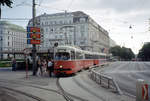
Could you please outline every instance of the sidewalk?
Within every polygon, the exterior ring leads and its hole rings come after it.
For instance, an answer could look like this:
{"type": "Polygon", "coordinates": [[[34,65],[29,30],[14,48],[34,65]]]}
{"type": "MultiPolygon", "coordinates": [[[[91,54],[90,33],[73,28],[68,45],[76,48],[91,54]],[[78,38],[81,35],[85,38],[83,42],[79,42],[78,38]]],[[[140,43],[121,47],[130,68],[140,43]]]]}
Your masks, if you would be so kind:
{"type": "Polygon", "coordinates": [[[102,87],[91,80],[88,76],[88,72],[83,72],[85,73],[78,74],[77,76],[68,78],[62,78],[60,79],[60,83],[63,88],[66,92],[68,92],[73,95],[75,95],[88,100],[89,101],[135,101],[135,99],[133,99],[127,96],[121,95],[119,95],[107,89],[102,87]]]}
{"type": "Polygon", "coordinates": [[[29,74],[28,78],[26,78],[26,72],[24,71],[1,71],[0,74],[0,80],[8,82],[11,82],[8,84],[7,82],[5,86],[9,86],[10,88],[24,92],[32,95],[35,96],[39,97],[45,100],[46,101],[66,101],[63,96],[59,94],[56,92],[54,91],[58,91],[58,89],[56,85],[56,78],[53,77],[51,78],[47,76],[43,77],[37,76],[32,76],[32,72],[30,70],[28,74],[29,74]],[[49,90],[48,92],[48,90],[40,89],[41,88],[50,89],[49,90]],[[35,87],[33,87],[29,85],[37,86],[35,87]],[[38,88],[39,86],[40,88],[38,88]],[[16,85],[17,84],[19,85],[16,85]]]}

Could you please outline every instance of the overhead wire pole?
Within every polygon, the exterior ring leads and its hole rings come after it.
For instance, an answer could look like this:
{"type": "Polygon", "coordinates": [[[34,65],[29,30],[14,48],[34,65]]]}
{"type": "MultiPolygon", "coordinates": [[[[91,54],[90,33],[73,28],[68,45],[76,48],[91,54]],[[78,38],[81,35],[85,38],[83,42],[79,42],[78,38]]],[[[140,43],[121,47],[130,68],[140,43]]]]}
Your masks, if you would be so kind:
{"type": "MultiPolygon", "coordinates": [[[[33,76],[35,76],[37,71],[36,57],[36,46],[37,45],[33,44],[32,52],[33,60],[33,67],[32,65],[33,71],[33,76]]],[[[33,27],[35,27],[35,19],[36,13],[35,15],[36,10],[35,12],[35,7],[36,3],[35,5],[35,0],[33,0],[33,6],[32,11],[33,23],[33,27]]]]}
{"type": "Polygon", "coordinates": [[[1,13],[2,9],[1,11],[2,7],[1,9],[1,2],[0,5],[0,21],[1,19],[1,13]]]}

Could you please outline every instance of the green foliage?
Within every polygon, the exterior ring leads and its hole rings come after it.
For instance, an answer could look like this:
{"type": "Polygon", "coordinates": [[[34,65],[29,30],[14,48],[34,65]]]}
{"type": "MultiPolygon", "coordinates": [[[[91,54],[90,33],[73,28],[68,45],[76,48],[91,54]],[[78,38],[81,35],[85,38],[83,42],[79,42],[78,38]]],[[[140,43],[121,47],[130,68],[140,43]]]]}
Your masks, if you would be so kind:
{"type": "Polygon", "coordinates": [[[143,45],[143,46],[139,52],[138,54],[138,58],[140,58],[144,61],[149,61],[150,59],[150,42],[148,43],[143,45]]]}
{"type": "Polygon", "coordinates": [[[13,0],[0,0],[0,20],[1,18],[1,14],[2,10],[1,9],[1,5],[4,6],[6,5],[7,6],[11,8],[13,7],[11,6],[13,2],[11,1],[13,0]]]}
{"type": "Polygon", "coordinates": [[[110,54],[111,52],[113,56],[117,56],[120,60],[130,60],[135,57],[135,56],[131,49],[129,48],[117,46],[113,47],[111,47],[109,51],[110,51],[110,54]]]}
{"type": "Polygon", "coordinates": [[[0,4],[3,6],[5,6],[5,5],[11,8],[13,8],[11,6],[13,2],[11,1],[13,0],[0,0],[0,4]]]}
{"type": "Polygon", "coordinates": [[[11,67],[11,62],[0,61],[0,68],[3,67],[11,67]]]}

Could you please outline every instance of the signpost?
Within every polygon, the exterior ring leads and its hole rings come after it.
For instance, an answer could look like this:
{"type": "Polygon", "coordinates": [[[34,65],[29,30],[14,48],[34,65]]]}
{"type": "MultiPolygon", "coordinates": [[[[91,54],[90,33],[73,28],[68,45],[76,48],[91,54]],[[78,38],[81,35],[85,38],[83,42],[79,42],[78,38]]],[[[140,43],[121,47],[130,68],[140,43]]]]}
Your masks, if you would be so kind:
{"type": "MultiPolygon", "coordinates": [[[[33,46],[32,52],[33,56],[32,54],[33,58],[33,75],[36,75],[37,70],[36,72],[37,69],[35,68],[37,68],[36,61],[36,43],[38,46],[41,42],[40,37],[41,39],[40,28],[36,27],[35,26],[34,19],[33,21],[33,27],[27,27],[27,44],[32,44],[33,46]]],[[[36,6],[35,5],[35,0],[33,0],[33,6],[36,6]]],[[[35,16],[33,12],[33,20],[35,16]]],[[[32,8],[34,9],[35,7],[32,8]]]]}
{"type": "Polygon", "coordinates": [[[26,64],[26,80],[28,77],[28,65],[27,56],[30,52],[30,50],[26,48],[26,49],[23,50],[23,53],[24,51],[26,62],[25,60],[26,64]]]}

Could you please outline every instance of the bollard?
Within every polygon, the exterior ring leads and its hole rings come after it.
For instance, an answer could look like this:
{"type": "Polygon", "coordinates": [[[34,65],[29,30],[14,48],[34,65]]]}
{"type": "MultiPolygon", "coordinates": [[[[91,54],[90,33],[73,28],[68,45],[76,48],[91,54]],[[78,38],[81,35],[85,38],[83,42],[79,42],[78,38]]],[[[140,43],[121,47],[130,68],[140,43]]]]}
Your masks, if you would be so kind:
{"type": "Polygon", "coordinates": [[[148,98],[148,85],[144,80],[140,79],[138,79],[136,83],[136,101],[149,101],[148,98]]]}

